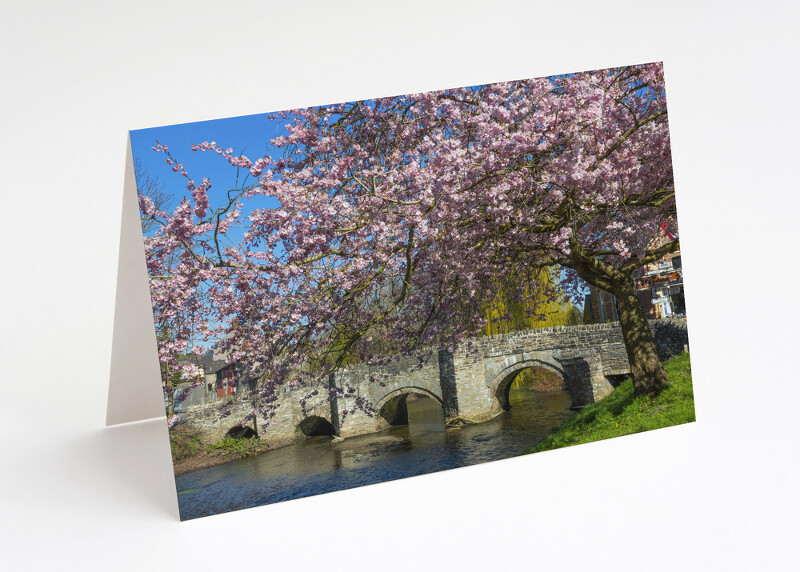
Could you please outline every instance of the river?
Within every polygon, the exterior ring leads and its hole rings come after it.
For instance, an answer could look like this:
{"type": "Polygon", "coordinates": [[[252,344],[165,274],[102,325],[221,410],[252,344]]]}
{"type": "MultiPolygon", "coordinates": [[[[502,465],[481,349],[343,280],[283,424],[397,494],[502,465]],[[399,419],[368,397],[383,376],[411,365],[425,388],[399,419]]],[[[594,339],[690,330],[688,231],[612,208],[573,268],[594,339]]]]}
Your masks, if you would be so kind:
{"type": "Polygon", "coordinates": [[[570,394],[565,391],[539,393],[524,389],[510,389],[511,409],[490,421],[457,429],[445,429],[441,408],[430,398],[408,400],[409,424],[390,428],[380,432],[333,442],[330,437],[312,437],[298,444],[271,451],[258,456],[182,475],[176,478],[180,515],[184,520],[434,472],[517,456],[523,453],[549,432],[555,425],[572,415],[570,394]]]}

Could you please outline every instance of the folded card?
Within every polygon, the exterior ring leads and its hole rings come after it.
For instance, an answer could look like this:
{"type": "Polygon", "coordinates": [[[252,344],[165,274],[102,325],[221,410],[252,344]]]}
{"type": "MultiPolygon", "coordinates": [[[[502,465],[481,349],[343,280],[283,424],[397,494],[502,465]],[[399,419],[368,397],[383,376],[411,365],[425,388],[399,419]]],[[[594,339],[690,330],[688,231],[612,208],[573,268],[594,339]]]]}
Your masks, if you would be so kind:
{"type": "Polygon", "coordinates": [[[131,131],[127,164],[108,423],[164,415],[169,429],[182,520],[480,463],[694,420],[680,246],[662,64],[655,63],[343,103],[260,115],[131,131]]]}

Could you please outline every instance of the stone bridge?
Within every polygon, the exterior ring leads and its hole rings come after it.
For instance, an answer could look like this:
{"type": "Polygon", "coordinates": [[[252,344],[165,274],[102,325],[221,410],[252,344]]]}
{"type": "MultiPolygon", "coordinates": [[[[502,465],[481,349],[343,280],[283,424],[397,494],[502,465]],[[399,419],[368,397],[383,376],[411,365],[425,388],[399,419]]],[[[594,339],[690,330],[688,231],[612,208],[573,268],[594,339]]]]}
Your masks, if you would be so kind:
{"type": "MultiPolygon", "coordinates": [[[[573,407],[582,407],[605,397],[630,371],[619,324],[615,323],[545,328],[477,338],[465,341],[452,352],[440,350],[403,358],[381,367],[359,364],[337,372],[326,384],[300,390],[282,389],[273,405],[275,409],[274,423],[261,438],[277,445],[288,444],[309,435],[327,434],[347,437],[379,431],[390,425],[408,423],[405,402],[409,393],[430,397],[442,406],[446,422],[461,419],[471,422],[487,421],[509,407],[508,394],[510,383],[522,370],[532,367],[543,368],[558,374],[571,394],[573,407]],[[369,414],[356,407],[357,400],[365,402],[375,413],[369,414]],[[331,398],[331,390],[334,386],[339,389],[331,398]]],[[[187,412],[187,424],[208,444],[245,430],[238,423],[251,409],[248,394],[234,397],[228,415],[222,416],[222,402],[190,406],[187,412]]],[[[665,319],[649,322],[662,358],[680,353],[689,344],[685,321],[665,319]]]]}

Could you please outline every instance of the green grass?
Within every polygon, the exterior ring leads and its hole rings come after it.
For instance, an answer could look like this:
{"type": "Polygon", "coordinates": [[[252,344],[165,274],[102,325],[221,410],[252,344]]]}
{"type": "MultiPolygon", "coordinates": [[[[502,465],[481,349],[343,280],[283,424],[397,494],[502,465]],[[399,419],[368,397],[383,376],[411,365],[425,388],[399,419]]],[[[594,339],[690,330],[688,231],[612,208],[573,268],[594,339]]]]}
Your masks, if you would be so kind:
{"type": "Polygon", "coordinates": [[[258,455],[269,450],[269,445],[265,442],[255,438],[226,438],[221,441],[209,447],[210,449],[221,450],[226,457],[232,457],[235,459],[242,459],[258,455]]]}
{"type": "Polygon", "coordinates": [[[173,463],[178,463],[194,458],[217,454],[221,454],[232,459],[240,459],[250,457],[261,453],[268,449],[266,443],[257,439],[245,439],[226,438],[215,444],[211,445],[203,444],[197,436],[189,433],[185,426],[180,426],[170,430],[170,438],[173,463]]]}
{"type": "Polygon", "coordinates": [[[574,416],[559,425],[541,441],[526,452],[532,453],[631,434],[695,421],[694,401],[689,353],[683,353],[664,362],[664,367],[671,383],[657,395],[634,397],[632,383],[629,378],[602,400],[584,408],[574,416]]]}
{"type": "Polygon", "coordinates": [[[207,447],[201,443],[198,437],[193,435],[188,435],[185,431],[175,430],[170,430],[170,441],[173,463],[176,463],[201,454],[206,451],[207,447]]]}

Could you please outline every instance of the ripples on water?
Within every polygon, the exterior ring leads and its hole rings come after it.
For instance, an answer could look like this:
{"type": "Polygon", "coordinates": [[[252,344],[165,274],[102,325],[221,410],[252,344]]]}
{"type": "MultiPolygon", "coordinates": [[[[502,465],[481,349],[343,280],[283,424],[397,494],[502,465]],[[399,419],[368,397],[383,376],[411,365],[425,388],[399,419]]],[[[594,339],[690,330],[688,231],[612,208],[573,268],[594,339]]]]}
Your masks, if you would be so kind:
{"type": "Polygon", "coordinates": [[[183,475],[176,478],[181,519],[189,519],[397,479],[512,457],[521,454],[547,434],[551,428],[573,414],[569,409],[571,401],[568,392],[536,393],[523,388],[510,391],[511,410],[486,423],[445,430],[441,408],[429,398],[408,401],[409,425],[393,427],[378,433],[351,438],[335,443],[328,437],[312,437],[298,444],[266,453],[259,456],[183,475]]]}

